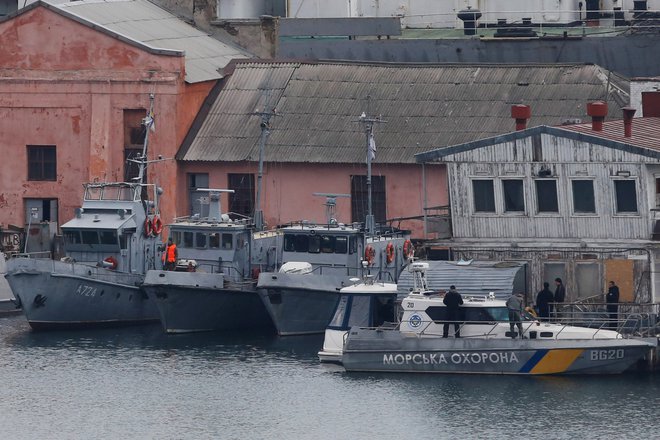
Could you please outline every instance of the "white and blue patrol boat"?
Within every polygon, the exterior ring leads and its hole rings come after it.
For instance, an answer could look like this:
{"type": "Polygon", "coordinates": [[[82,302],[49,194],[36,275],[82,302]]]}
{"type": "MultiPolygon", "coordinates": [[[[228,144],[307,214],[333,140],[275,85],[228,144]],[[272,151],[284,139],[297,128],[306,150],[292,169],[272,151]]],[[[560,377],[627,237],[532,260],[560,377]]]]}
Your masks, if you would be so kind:
{"type": "MultiPolygon", "coordinates": [[[[479,298],[466,298],[461,308],[460,337],[454,337],[454,321],[447,321],[447,311],[441,294],[415,289],[401,300],[401,319],[397,326],[353,326],[344,336],[340,362],[347,371],[445,373],[502,374],[540,375],[545,374],[614,374],[626,371],[651,352],[657,344],[657,338],[629,338],[616,331],[599,328],[578,327],[563,323],[540,321],[524,313],[520,327],[511,325],[505,301],[497,299],[493,295],[479,298]],[[443,337],[444,323],[450,323],[449,337],[443,337]]],[[[424,271],[419,269],[415,275],[422,278],[424,271]]]]}
{"type": "Polygon", "coordinates": [[[147,149],[150,125],[153,121],[151,108],[143,122],[146,132],[142,154],[132,161],[139,163],[139,174],[135,182],[95,183],[84,184],[83,206],[76,209],[75,217],[62,226],[66,256],[59,261],[28,254],[20,254],[8,260],[6,278],[15,297],[32,329],[66,328],[139,324],[158,321],[158,312],[155,305],[140,288],[146,271],[161,266],[160,250],[162,223],[159,217],[158,198],[161,191],[153,184],[146,183],[147,149]]]}
{"type": "Polygon", "coordinates": [[[176,219],[174,223],[168,225],[170,238],[177,247],[178,255],[177,267],[175,271],[157,270],[148,271],[142,286],[149,296],[155,300],[160,316],[161,323],[166,333],[182,333],[221,330],[266,330],[274,332],[273,323],[256,291],[257,275],[261,270],[272,269],[277,261],[276,232],[255,231],[254,224],[250,218],[231,219],[229,214],[221,212],[220,193],[234,191],[221,189],[198,189],[209,193],[209,215],[204,217],[198,215],[176,219]]]}

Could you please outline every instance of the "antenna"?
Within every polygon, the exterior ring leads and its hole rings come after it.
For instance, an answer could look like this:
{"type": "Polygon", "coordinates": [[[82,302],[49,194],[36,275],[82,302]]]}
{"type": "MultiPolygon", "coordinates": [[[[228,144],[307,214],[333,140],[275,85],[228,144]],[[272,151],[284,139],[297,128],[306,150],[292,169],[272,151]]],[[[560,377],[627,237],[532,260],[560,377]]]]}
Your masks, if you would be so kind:
{"type": "Polygon", "coordinates": [[[336,199],[341,197],[345,198],[349,198],[352,196],[349,194],[344,194],[322,193],[313,193],[314,196],[326,197],[326,204],[325,202],[326,210],[326,217],[328,225],[336,223],[337,221],[335,216],[336,212],[336,199]]]}
{"type": "MultiPolygon", "coordinates": [[[[367,160],[367,178],[368,200],[368,213],[365,220],[365,227],[367,234],[371,235],[375,233],[375,223],[372,208],[372,196],[371,173],[371,165],[372,161],[375,157],[376,147],[373,131],[374,124],[384,123],[388,122],[382,119],[382,114],[377,117],[369,116],[363,111],[358,120],[363,126],[366,136],[367,160]]],[[[367,110],[369,111],[371,106],[370,101],[371,98],[369,94],[367,97],[367,110]]]]}
{"type": "Polygon", "coordinates": [[[203,188],[199,188],[195,191],[205,192],[209,192],[209,211],[208,218],[216,218],[219,222],[222,218],[222,213],[220,195],[222,193],[233,193],[236,191],[229,189],[219,189],[203,188]]]}

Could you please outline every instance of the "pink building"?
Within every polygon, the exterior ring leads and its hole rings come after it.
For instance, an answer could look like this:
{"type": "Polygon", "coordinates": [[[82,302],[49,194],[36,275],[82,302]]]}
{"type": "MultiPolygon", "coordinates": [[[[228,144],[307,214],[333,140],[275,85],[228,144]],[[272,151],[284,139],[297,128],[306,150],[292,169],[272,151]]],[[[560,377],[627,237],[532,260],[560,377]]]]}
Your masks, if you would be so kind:
{"type": "MultiPolygon", "coordinates": [[[[205,98],[222,75],[219,71],[233,58],[246,55],[209,37],[147,1],[138,0],[96,3],[84,1],[55,5],[40,2],[34,3],[0,20],[0,181],[0,225],[30,225],[31,247],[49,248],[44,242],[57,231],[59,226],[70,219],[81,202],[83,181],[123,181],[136,173],[124,160],[140,151],[144,134],[141,124],[150,103],[149,95],[154,94],[155,131],[150,137],[149,157],[173,158],[205,98]]],[[[176,215],[176,161],[166,160],[150,167],[148,180],[164,187],[161,208],[165,221],[176,215]]]]}

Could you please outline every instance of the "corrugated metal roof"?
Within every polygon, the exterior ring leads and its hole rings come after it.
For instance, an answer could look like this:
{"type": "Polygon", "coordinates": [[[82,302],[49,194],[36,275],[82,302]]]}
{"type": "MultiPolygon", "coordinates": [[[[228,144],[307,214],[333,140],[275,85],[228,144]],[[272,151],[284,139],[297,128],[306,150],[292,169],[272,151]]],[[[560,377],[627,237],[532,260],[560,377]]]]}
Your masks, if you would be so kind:
{"type": "Polygon", "coordinates": [[[130,39],[155,49],[176,50],[185,51],[186,82],[191,83],[220,79],[223,75],[218,71],[228,65],[231,60],[249,57],[248,53],[238,48],[215,39],[147,0],[81,0],[65,3],[52,2],[53,6],[130,39]]]}
{"type": "Polygon", "coordinates": [[[376,163],[415,163],[414,154],[509,132],[516,126],[510,116],[511,104],[524,103],[532,106],[531,126],[560,124],[567,119],[584,118],[586,103],[598,99],[607,99],[612,110],[628,103],[628,82],[595,65],[421,65],[393,64],[246,62],[238,65],[215,101],[200,130],[189,144],[183,146],[176,158],[187,161],[240,161],[257,159],[261,120],[254,112],[263,110],[266,102],[277,109],[278,117],[273,118],[264,160],[269,162],[344,163],[363,163],[366,157],[365,134],[358,118],[362,112],[382,116],[386,123],[375,126],[376,163]]]}
{"type": "MultiPolygon", "coordinates": [[[[524,269],[524,264],[512,262],[495,262],[473,261],[468,265],[460,265],[456,262],[446,261],[428,261],[429,268],[426,272],[426,279],[431,290],[448,290],[450,286],[454,285],[463,297],[476,296],[483,297],[494,291],[496,297],[504,299],[509,297],[516,288],[522,293],[524,289],[520,282],[516,283],[516,278],[522,279],[521,273],[524,269]]],[[[397,288],[400,293],[408,293],[413,286],[412,272],[404,270],[399,277],[397,288]]]]}
{"type": "Polygon", "coordinates": [[[559,128],[571,131],[582,133],[609,140],[638,147],[660,151],[660,117],[645,117],[633,119],[631,137],[624,137],[624,125],[623,120],[603,121],[603,131],[593,131],[591,123],[565,126],[559,128]]]}

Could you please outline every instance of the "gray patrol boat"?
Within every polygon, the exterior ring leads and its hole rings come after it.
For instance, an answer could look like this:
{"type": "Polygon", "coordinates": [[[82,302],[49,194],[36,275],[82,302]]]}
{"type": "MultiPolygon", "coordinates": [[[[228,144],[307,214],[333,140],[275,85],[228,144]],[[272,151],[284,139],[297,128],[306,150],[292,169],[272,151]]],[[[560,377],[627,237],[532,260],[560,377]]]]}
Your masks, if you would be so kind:
{"type": "MultiPolygon", "coordinates": [[[[509,314],[505,301],[496,299],[493,295],[480,298],[466,298],[461,308],[463,315],[457,325],[460,329],[460,337],[454,335],[454,322],[449,322],[452,331],[451,336],[443,337],[443,328],[448,319],[441,295],[425,290],[412,292],[401,301],[402,317],[398,326],[363,327],[355,326],[346,331],[342,340],[335,338],[325,345],[322,354],[330,355],[348,371],[539,375],[558,374],[617,374],[626,371],[654,350],[657,345],[657,338],[632,338],[610,329],[578,327],[565,322],[540,321],[526,314],[518,326],[509,321],[509,314]]],[[[423,274],[423,270],[418,270],[415,275],[423,274]]]]}
{"type": "Polygon", "coordinates": [[[413,247],[408,232],[394,228],[380,228],[371,234],[359,224],[342,224],[334,220],[335,194],[321,194],[328,197],[326,204],[327,224],[313,224],[305,222],[282,227],[278,236],[282,241],[282,264],[278,271],[260,273],[257,286],[259,293],[280,336],[323,333],[330,322],[340,297],[340,289],[354,284],[353,279],[365,273],[372,275],[374,279],[395,282],[409,258],[413,255],[413,247]]]}
{"type": "Polygon", "coordinates": [[[276,232],[255,232],[255,226],[250,218],[231,219],[229,214],[221,213],[220,192],[234,192],[230,190],[212,189],[199,189],[209,193],[209,217],[194,216],[176,219],[169,227],[170,235],[178,250],[177,268],[173,271],[159,270],[148,270],[143,286],[149,297],[154,299],[157,305],[164,330],[169,333],[179,333],[220,330],[255,330],[264,329],[274,332],[272,321],[256,291],[256,277],[259,271],[272,269],[277,261],[276,232]]]}
{"type": "Polygon", "coordinates": [[[31,327],[38,330],[45,329],[139,324],[159,320],[156,306],[140,288],[147,270],[160,267],[160,234],[162,227],[158,209],[158,197],[160,190],[153,184],[146,184],[147,151],[149,128],[153,122],[152,108],[143,121],[145,136],[142,154],[132,161],[139,164],[139,174],[135,182],[105,183],[85,183],[82,208],[77,208],[75,218],[62,225],[66,257],[58,261],[22,253],[8,260],[6,278],[31,327]]]}

